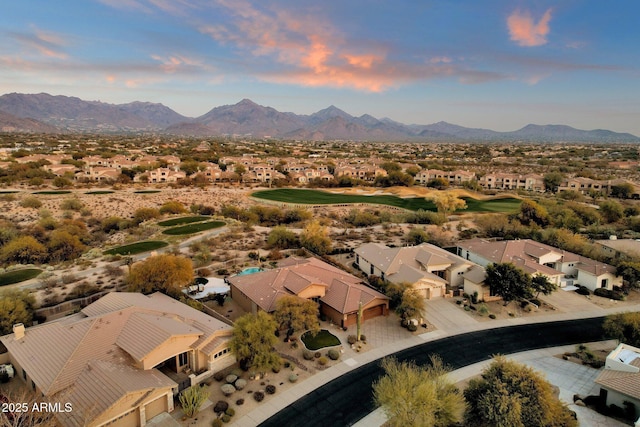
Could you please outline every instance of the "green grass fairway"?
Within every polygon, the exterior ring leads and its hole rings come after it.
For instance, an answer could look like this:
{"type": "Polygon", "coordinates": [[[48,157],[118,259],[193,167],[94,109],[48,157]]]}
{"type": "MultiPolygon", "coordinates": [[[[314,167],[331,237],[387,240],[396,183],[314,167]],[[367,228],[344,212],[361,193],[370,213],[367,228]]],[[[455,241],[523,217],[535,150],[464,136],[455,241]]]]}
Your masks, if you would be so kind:
{"type": "Polygon", "coordinates": [[[520,208],[521,200],[510,197],[505,198],[497,198],[485,200],[479,200],[471,198],[464,198],[468,208],[459,212],[484,212],[507,213],[516,212],[520,208]]]}
{"type": "Polygon", "coordinates": [[[193,216],[189,217],[176,218],[164,221],[158,223],[158,225],[165,227],[170,226],[174,226],[195,223],[205,221],[211,218],[208,216],[193,216]]]}
{"type": "Polygon", "coordinates": [[[148,194],[159,193],[162,191],[160,190],[137,190],[139,191],[134,191],[134,193],[139,194],[148,194]]]}
{"type": "Polygon", "coordinates": [[[125,245],[110,249],[104,252],[105,255],[132,255],[161,248],[167,246],[169,243],[162,241],[144,241],[126,245],[125,245]]]}
{"type": "Polygon", "coordinates": [[[387,205],[409,210],[416,211],[420,209],[434,211],[437,209],[432,202],[422,198],[401,198],[390,195],[374,195],[370,196],[364,195],[336,194],[318,190],[296,189],[276,189],[274,190],[263,190],[252,193],[253,197],[287,203],[302,204],[346,204],[363,203],[387,205]]]}
{"type": "Polygon", "coordinates": [[[37,277],[43,271],[39,269],[32,268],[30,269],[26,269],[11,271],[0,275],[0,287],[21,282],[37,277]]]}
{"type": "Polygon", "coordinates": [[[301,339],[304,343],[307,349],[312,350],[317,350],[322,348],[336,346],[341,344],[340,340],[335,336],[325,329],[321,329],[319,333],[314,337],[308,332],[304,333],[301,337],[301,339]]]}
{"type": "Polygon", "coordinates": [[[179,235],[192,234],[207,230],[218,228],[224,226],[226,222],[218,221],[211,221],[207,222],[203,222],[176,227],[168,229],[163,231],[163,234],[172,235],[179,235]]]}
{"type": "MultiPolygon", "coordinates": [[[[364,195],[336,194],[318,190],[300,189],[276,189],[274,190],[263,190],[252,193],[253,197],[286,203],[299,204],[343,204],[366,203],[387,205],[409,210],[416,211],[420,209],[428,211],[437,211],[434,203],[423,198],[401,198],[390,195],[374,195],[370,196],[364,195]]],[[[467,204],[467,209],[458,211],[459,212],[514,212],[519,208],[521,201],[514,198],[498,198],[486,200],[479,200],[471,198],[464,198],[467,204]]]]}
{"type": "Polygon", "coordinates": [[[101,195],[108,194],[112,194],[116,191],[110,190],[96,190],[98,191],[93,191],[87,192],[84,194],[91,195],[101,195]]]}
{"type": "Polygon", "coordinates": [[[65,194],[69,194],[72,192],[69,190],[45,190],[47,191],[42,191],[34,192],[31,194],[44,195],[56,195],[65,194]]]}

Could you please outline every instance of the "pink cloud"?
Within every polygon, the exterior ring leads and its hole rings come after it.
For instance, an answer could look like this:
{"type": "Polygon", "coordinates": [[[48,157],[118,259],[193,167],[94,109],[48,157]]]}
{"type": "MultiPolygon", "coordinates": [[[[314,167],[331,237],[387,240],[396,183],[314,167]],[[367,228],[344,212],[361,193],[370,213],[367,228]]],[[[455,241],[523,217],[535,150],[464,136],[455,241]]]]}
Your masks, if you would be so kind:
{"type": "Polygon", "coordinates": [[[547,36],[550,31],[549,23],[551,19],[551,9],[548,9],[536,24],[531,14],[527,11],[522,11],[516,10],[508,17],[507,22],[511,40],[516,42],[521,46],[525,46],[530,47],[543,45],[547,43],[547,36]]]}
{"type": "Polygon", "coordinates": [[[43,31],[35,28],[31,33],[13,33],[12,37],[22,45],[31,50],[32,52],[35,51],[46,57],[60,59],[65,59],[69,56],[64,51],[64,49],[67,44],[66,40],[60,35],[50,32],[43,31]]]}

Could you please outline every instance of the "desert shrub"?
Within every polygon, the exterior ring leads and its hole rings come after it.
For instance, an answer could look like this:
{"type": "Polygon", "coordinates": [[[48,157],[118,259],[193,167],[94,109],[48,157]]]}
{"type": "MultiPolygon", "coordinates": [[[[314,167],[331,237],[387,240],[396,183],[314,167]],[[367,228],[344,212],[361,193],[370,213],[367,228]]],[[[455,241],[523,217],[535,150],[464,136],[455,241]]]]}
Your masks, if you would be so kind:
{"type": "Polygon", "coordinates": [[[407,325],[407,329],[411,332],[413,332],[417,330],[417,325],[413,324],[414,323],[410,323],[407,325]]]}
{"type": "Polygon", "coordinates": [[[79,199],[73,198],[69,198],[71,199],[66,199],[61,202],[60,208],[64,210],[79,211],[84,207],[84,205],[79,199]]]}
{"type": "Polygon", "coordinates": [[[592,293],[586,287],[577,285],[579,286],[578,287],[575,292],[581,295],[589,295],[592,293]]]}
{"type": "Polygon", "coordinates": [[[271,395],[275,393],[276,391],[276,386],[271,384],[268,384],[265,389],[266,393],[271,395]]]}
{"type": "Polygon", "coordinates": [[[234,385],[237,390],[241,390],[245,388],[243,387],[246,387],[247,381],[243,379],[237,379],[234,384],[234,385]]]}
{"type": "Polygon", "coordinates": [[[355,344],[357,340],[357,337],[354,335],[349,335],[347,339],[347,342],[352,345],[353,344],[355,344]]]}
{"type": "Polygon", "coordinates": [[[30,196],[25,198],[20,202],[20,206],[26,208],[31,208],[38,209],[42,206],[42,202],[37,198],[34,196],[30,196]]]}
{"type": "Polygon", "coordinates": [[[222,427],[223,423],[221,419],[215,418],[217,419],[212,420],[211,425],[211,427],[222,427]]]}
{"type": "Polygon", "coordinates": [[[225,401],[217,401],[213,409],[213,412],[217,413],[217,414],[225,412],[229,407],[229,404],[225,401]]]}
{"type": "Polygon", "coordinates": [[[254,393],[253,392],[253,397],[257,402],[261,402],[264,398],[264,394],[262,391],[258,391],[254,393]]]}
{"type": "Polygon", "coordinates": [[[487,306],[485,304],[481,304],[478,310],[477,309],[479,315],[484,316],[488,314],[489,314],[489,310],[487,306]]]}
{"type": "Polygon", "coordinates": [[[292,373],[293,374],[290,374],[288,378],[289,382],[294,383],[296,382],[298,378],[296,374],[292,373]]]}
{"type": "Polygon", "coordinates": [[[232,408],[228,408],[225,412],[225,414],[231,417],[233,417],[235,414],[235,410],[232,408]]]}
{"type": "Polygon", "coordinates": [[[244,400],[245,399],[241,398],[239,399],[235,402],[237,406],[242,406],[244,404],[244,400]]]}
{"type": "Polygon", "coordinates": [[[307,349],[304,349],[303,352],[303,358],[306,360],[312,360],[314,357],[314,352],[307,349]]]}
{"type": "Polygon", "coordinates": [[[316,359],[321,357],[321,352],[317,351],[314,354],[314,356],[316,359]]]}
{"type": "Polygon", "coordinates": [[[231,421],[231,417],[228,415],[227,414],[223,415],[220,419],[221,419],[223,423],[229,423],[231,421]]]}
{"type": "Polygon", "coordinates": [[[272,372],[275,373],[279,373],[281,368],[280,364],[272,367],[272,372]]]}
{"type": "Polygon", "coordinates": [[[213,375],[213,376],[216,381],[221,382],[225,377],[224,373],[221,371],[217,372],[213,375]]]}
{"type": "Polygon", "coordinates": [[[594,290],[594,295],[603,297],[619,301],[622,301],[626,299],[625,295],[621,292],[617,291],[612,291],[605,288],[598,288],[594,290]]]}
{"type": "Polygon", "coordinates": [[[328,362],[328,361],[327,357],[323,356],[322,355],[319,359],[318,357],[318,364],[321,366],[325,366],[328,362]]]}
{"type": "Polygon", "coordinates": [[[496,315],[492,313],[493,314],[489,314],[489,318],[494,319],[496,319],[496,315]]]}
{"type": "Polygon", "coordinates": [[[233,384],[238,378],[238,376],[234,374],[230,374],[225,377],[225,381],[230,384],[233,384]]]}
{"type": "Polygon", "coordinates": [[[360,335],[360,340],[364,342],[366,342],[366,336],[363,334],[360,335]]]}
{"type": "Polygon", "coordinates": [[[179,396],[179,401],[183,410],[184,414],[188,417],[193,417],[207,398],[209,393],[208,389],[205,387],[192,386],[182,392],[179,396]]]}
{"type": "Polygon", "coordinates": [[[334,349],[330,349],[327,353],[328,357],[332,360],[338,360],[340,356],[340,352],[338,350],[334,349]]]}

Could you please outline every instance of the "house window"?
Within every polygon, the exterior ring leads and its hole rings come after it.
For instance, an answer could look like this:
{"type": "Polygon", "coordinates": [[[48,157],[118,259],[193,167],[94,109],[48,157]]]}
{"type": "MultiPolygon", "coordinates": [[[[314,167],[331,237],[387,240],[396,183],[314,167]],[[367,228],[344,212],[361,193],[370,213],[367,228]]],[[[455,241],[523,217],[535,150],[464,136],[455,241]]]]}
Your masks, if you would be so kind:
{"type": "Polygon", "coordinates": [[[22,372],[23,379],[26,381],[27,379],[27,375],[26,370],[23,369],[22,372]]]}
{"type": "Polygon", "coordinates": [[[188,364],[188,353],[186,352],[183,353],[178,355],[178,365],[180,366],[184,366],[188,364]]]}
{"type": "Polygon", "coordinates": [[[370,275],[373,275],[374,273],[374,265],[371,264],[370,267],[370,275]]]}
{"type": "Polygon", "coordinates": [[[608,279],[602,279],[601,282],[601,286],[602,288],[606,288],[608,284],[608,279]]]}

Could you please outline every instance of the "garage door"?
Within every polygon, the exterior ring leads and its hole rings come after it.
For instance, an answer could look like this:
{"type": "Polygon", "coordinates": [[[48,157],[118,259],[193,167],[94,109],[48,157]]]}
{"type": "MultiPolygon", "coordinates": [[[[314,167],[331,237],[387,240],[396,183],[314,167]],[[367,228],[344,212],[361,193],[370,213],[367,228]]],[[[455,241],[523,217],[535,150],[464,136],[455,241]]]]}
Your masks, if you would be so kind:
{"type": "Polygon", "coordinates": [[[345,327],[349,326],[354,325],[357,323],[357,315],[355,314],[349,314],[348,316],[347,314],[347,319],[343,322],[343,326],[345,327]]]}
{"type": "Polygon", "coordinates": [[[149,420],[160,413],[167,412],[167,397],[168,396],[164,395],[159,398],[146,405],[145,410],[146,419],[149,420]]]}
{"type": "Polygon", "coordinates": [[[140,420],[138,410],[137,408],[118,419],[109,424],[109,427],[137,427],[140,420]]]}
{"type": "Polygon", "coordinates": [[[374,307],[367,309],[363,311],[363,316],[364,320],[366,320],[379,316],[383,315],[383,310],[384,306],[383,305],[379,305],[374,307]]]}

